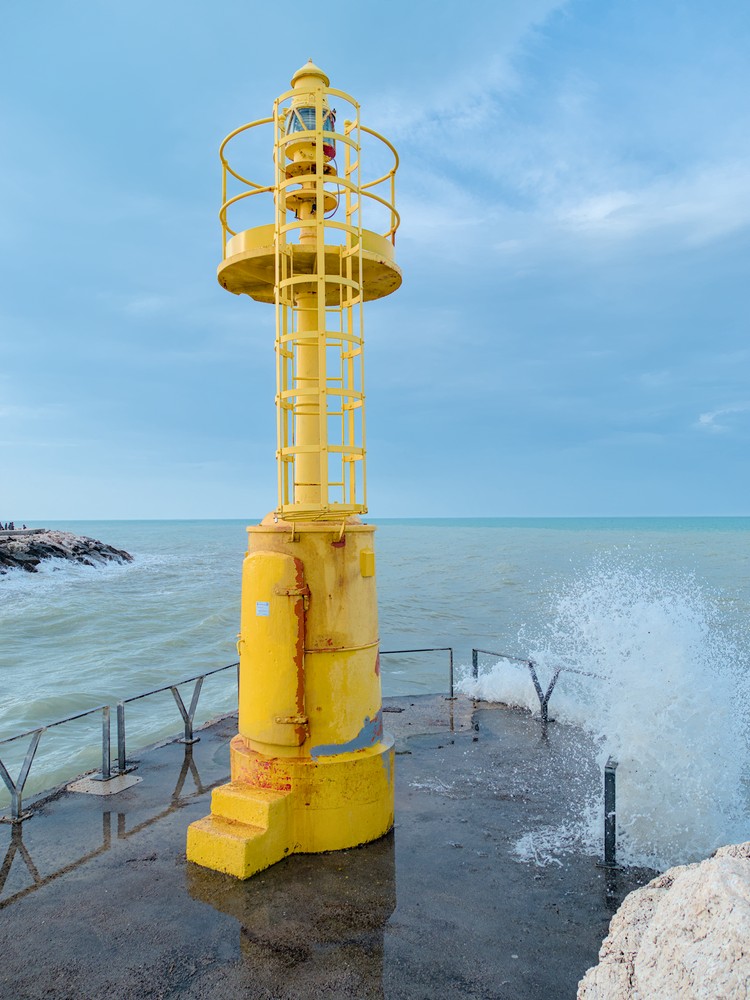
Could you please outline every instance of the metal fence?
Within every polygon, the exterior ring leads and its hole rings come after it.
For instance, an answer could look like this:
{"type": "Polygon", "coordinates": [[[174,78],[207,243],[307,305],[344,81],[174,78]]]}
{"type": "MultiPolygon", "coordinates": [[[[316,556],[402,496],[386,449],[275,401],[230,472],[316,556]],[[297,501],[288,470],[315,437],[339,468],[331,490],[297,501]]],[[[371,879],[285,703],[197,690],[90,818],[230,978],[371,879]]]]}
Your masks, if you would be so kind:
{"type": "Polygon", "coordinates": [[[204,680],[209,676],[234,668],[239,669],[239,663],[235,662],[164,686],[123,699],[116,705],[117,729],[117,762],[113,769],[111,759],[111,706],[104,705],[89,709],[0,741],[0,747],[30,736],[29,745],[17,778],[13,781],[6,765],[0,756],[0,774],[11,795],[10,815],[0,817],[0,822],[20,823],[32,815],[31,809],[24,811],[22,798],[24,789],[42,737],[50,729],[96,713],[102,712],[101,771],[91,776],[91,780],[106,781],[132,770],[126,759],[126,738],[125,705],[165,691],[171,691],[184,724],[184,735],[181,742],[190,743],[196,742],[193,729],[194,720],[204,680]],[[190,704],[187,709],[178,688],[187,683],[194,683],[190,704]]]}
{"type": "Polygon", "coordinates": [[[199,738],[194,737],[193,725],[195,714],[203,684],[206,677],[234,668],[237,670],[237,682],[239,686],[239,661],[222,667],[212,669],[195,676],[120,700],[117,704],[117,744],[118,748],[117,771],[120,775],[128,770],[126,755],[125,705],[167,691],[171,692],[183,721],[184,727],[184,735],[179,741],[189,745],[197,742],[199,738]],[[186,707],[178,688],[187,683],[194,683],[189,709],[186,707]]]}
{"type": "MultiPolygon", "coordinates": [[[[204,682],[207,677],[235,668],[239,685],[239,663],[235,662],[119,700],[116,705],[117,735],[117,757],[114,767],[111,758],[111,706],[103,705],[83,711],[0,741],[0,746],[31,737],[25,758],[15,781],[0,755],[0,774],[11,795],[10,815],[0,817],[0,822],[20,823],[32,815],[32,811],[23,809],[23,792],[41,740],[47,730],[98,712],[102,714],[101,771],[91,776],[92,780],[106,781],[133,770],[134,765],[126,759],[126,705],[170,690],[183,722],[183,736],[178,740],[188,745],[198,740],[194,735],[194,719],[204,682]],[[188,707],[178,688],[189,683],[194,685],[188,707]]],[[[439,647],[399,650],[383,650],[380,655],[392,655],[410,653],[445,652],[449,653],[449,682],[450,698],[454,698],[454,657],[452,647],[439,647]]]]}
{"type": "MultiPolygon", "coordinates": [[[[23,791],[42,738],[49,729],[101,712],[102,717],[101,770],[91,780],[107,781],[133,769],[126,759],[126,705],[170,690],[185,727],[180,742],[190,745],[198,741],[194,734],[194,718],[206,677],[232,669],[236,670],[239,685],[239,663],[235,662],[118,701],[116,708],[117,726],[117,762],[113,769],[111,759],[111,707],[107,705],[98,706],[0,741],[0,747],[30,736],[29,745],[17,778],[13,780],[0,756],[0,774],[11,795],[11,815],[0,817],[0,822],[21,823],[32,815],[31,810],[23,811],[23,791]],[[189,706],[185,704],[178,687],[190,683],[194,684],[189,706]]],[[[472,648],[472,678],[479,679],[479,654],[526,665],[538,696],[543,730],[547,728],[549,700],[562,671],[602,679],[600,675],[561,666],[553,668],[552,677],[545,691],[539,680],[536,661],[503,653],[472,648]]],[[[615,776],[617,761],[610,757],[605,768],[604,781],[604,868],[616,869],[616,817],[615,776]]],[[[452,647],[423,647],[411,649],[382,650],[379,655],[393,655],[417,653],[447,652],[449,664],[449,700],[455,699],[454,678],[454,651],[452,647]]]]}
{"type": "Polygon", "coordinates": [[[428,648],[409,649],[395,650],[381,650],[379,655],[391,655],[413,653],[438,652],[448,652],[449,656],[449,698],[454,699],[454,652],[452,647],[432,647],[428,648]]]}
{"type": "Polygon", "coordinates": [[[26,737],[31,737],[23,763],[14,782],[4,763],[0,757],[0,774],[11,795],[11,817],[0,817],[0,822],[20,822],[32,815],[30,810],[24,813],[22,801],[23,791],[43,735],[50,729],[99,712],[102,712],[102,759],[101,780],[110,779],[110,705],[101,705],[10,737],[0,740],[0,746],[13,743],[26,737]]]}
{"type": "Polygon", "coordinates": [[[595,678],[600,680],[604,680],[602,675],[591,672],[563,666],[552,667],[552,676],[545,691],[542,687],[537,672],[537,663],[533,660],[520,657],[509,654],[473,648],[472,653],[472,677],[477,680],[479,676],[479,654],[483,654],[500,659],[525,665],[528,669],[540,704],[540,715],[543,729],[546,729],[549,720],[548,711],[549,701],[560,675],[566,673],[595,678]]]}
{"type": "MultiPolygon", "coordinates": [[[[569,667],[559,666],[552,667],[552,675],[546,690],[542,688],[537,671],[537,664],[534,660],[477,648],[472,648],[472,676],[476,681],[479,677],[479,655],[483,654],[498,659],[525,665],[528,669],[539,701],[542,731],[546,736],[549,719],[549,702],[561,673],[567,673],[604,680],[602,675],[569,667]]],[[[616,770],[619,763],[610,755],[604,769],[604,852],[603,868],[613,870],[617,868],[616,859],[616,770]]]]}

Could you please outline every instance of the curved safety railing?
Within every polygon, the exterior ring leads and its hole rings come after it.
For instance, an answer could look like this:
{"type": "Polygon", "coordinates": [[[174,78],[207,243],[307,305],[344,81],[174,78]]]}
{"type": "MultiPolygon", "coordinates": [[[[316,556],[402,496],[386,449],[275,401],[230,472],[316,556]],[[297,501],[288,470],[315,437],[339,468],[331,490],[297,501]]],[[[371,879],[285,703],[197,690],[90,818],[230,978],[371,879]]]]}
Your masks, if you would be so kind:
{"type": "MultiPolygon", "coordinates": [[[[326,175],[325,187],[338,195],[346,189],[362,198],[363,228],[369,229],[393,245],[400,222],[400,216],[396,207],[396,175],[399,165],[399,158],[395,147],[380,133],[355,121],[344,122],[344,131],[325,132],[325,136],[335,143],[350,147],[353,155],[348,164],[347,172],[350,176],[337,172],[326,175]],[[350,179],[352,171],[357,168],[361,149],[361,134],[366,134],[382,146],[392,158],[391,166],[381,175],[354,185],[350,179]],[[388,215],[389,225],[385,227],[367,226],[367,204],[372,208],[379,206],[388,215]]],[[[271,117],[260,119],[238,127],[221,142],[219,153],[222,169],[222,199],[219,215],[222,231],[222,251],[226,259],[228,240],[247,228],[234,221],[232,210],[258,195],[273,195],[276,189],[273,183],[252,180],[230,162],[228,148],[234,140],[264,126],[276,124],[277,130],[282,132],[289,108],[280,107],[277,118],[271,117]],[[230,194],[232,179],[241,189],[230,194]]],[[[282,152],[289,143],[315,137],[315,131],[295,131],[292,135],[276,134],[277,151],[282,152]]],[[[356,106],[352,98],[340,91],[329,89],[324,91],[325,95],[339,96],[356,106]]],[[[330,221],[330,228],[348,229],[347,224],[330,221]]],[[[268,222],[272,223],[274,213],[273,206],[269,205],[268,222]]],[[[290,231],[297,227],[292,222],[285,230],[290,231]]],[[[278,100],[283,101],[291,96],[291,92],[278,100]]],[[[294,184],[293,177],[284,184],[294,184]]]]}

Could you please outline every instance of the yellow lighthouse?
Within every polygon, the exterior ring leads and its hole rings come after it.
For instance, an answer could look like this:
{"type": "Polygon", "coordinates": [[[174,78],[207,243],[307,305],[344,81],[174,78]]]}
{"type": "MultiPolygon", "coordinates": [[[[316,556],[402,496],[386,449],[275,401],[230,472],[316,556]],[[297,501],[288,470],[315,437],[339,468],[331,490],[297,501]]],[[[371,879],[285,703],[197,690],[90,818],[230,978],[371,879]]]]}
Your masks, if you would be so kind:
{"type": "Polygon", "coordinates": [[[224,251],[217,278],[225,289],[275,306],[276,320],[278,506],[259,525],[248,528],[249,542],[243,568],[240,635],[239,731],[231,743],[231,782],[213,791],[210,815],[188,827],[187,858],[200,865],[246,878],[294,852],[319,852],[356,846],[382,836],[393,826],[394,760],[392,740],[383,732],[373,527],[360,522],[366,508],[363,303],[391,294],[402,283],[393,248],[399,220],[395,205],[396,149],[384,138],[360,123],[359,104],[348,94],[330,87],[327,75],[310,61],[292,76],[292,89],[277,98],[272,115],[236,129],[222,142],[223,195],[221,213],[224,251]],[[273,128],[273,183],[249,181],[243,167],[229,165],[228,149],[241,147],[266,127],[273,128]],[[274,223],[247,226],[257,207],[272,203],[274,223]],[[368,156],[377,165],[371,178],[362,173],[368,156]]]}

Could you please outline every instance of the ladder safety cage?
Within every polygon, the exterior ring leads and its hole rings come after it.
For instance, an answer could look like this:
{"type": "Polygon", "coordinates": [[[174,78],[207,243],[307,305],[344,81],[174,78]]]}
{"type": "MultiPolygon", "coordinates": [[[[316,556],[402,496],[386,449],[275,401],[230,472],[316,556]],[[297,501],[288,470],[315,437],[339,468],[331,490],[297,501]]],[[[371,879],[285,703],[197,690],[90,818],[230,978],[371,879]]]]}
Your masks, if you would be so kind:
{"type": "Polygon", "coordinates": [[[395,205],[396,150],[385,138],[360,123],[358,102],[341,90],[316,85],[308,90],[291,89],[276,100],[273,115],[237,128],[221,144],[222,180],[221,219],[224,262],[242,267],[242,282],[227,283],[228,268],[218,270],[223,287],[275,304],[276,321],[278,513],[285,519],[334,519],[366,512],[364,336],[364,302],[390,293],[401,281],[392,255],[399,218],[395,205]],[[228,163],[227,147],[239,137],[270,123],[274,129],[273,183],[254,182],[228,163]],[[362,137],[379,143],[391,162],[390,169],[371,180],[362,181],[362,137]],[[266,203],[256,195],[273,195],[273,223],[248,229],[234,221],[248,205],[266,203]],[[385,224],[365,229],[363,218],[368,212],[385,224]],[[347,105],[342,125],[337,125],[335,102],[347,105]]]}

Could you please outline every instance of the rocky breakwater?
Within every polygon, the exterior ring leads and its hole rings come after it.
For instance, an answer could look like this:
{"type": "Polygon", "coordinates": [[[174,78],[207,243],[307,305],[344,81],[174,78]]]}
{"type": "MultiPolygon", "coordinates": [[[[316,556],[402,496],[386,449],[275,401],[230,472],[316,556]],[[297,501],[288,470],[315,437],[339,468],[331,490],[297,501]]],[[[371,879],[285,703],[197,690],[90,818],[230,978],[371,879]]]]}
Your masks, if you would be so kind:
{"type": "Polygon", "coordinates": [[[29,572],[36,572],[41,561],[48,559],[62,559],[89,566],[93,566],[112,561],[122,563],[131,562],[133,557],[129,553],[92,538],[62,531],[43,529],[26,529],[15,531],[0,531],[0,575],[4,575],[11,569],[19,568],[29,572]]]}
{"type": "Polygon", "coordinates": [[[629,894],[611,921],[609,933],[599,952],[599,965],[589,970],[579,985],[577,1000],[746,1000],[750,994],[750,842],[720,848],[713,857],[700,863],[672,868],[647,885],[629,894]]]}

